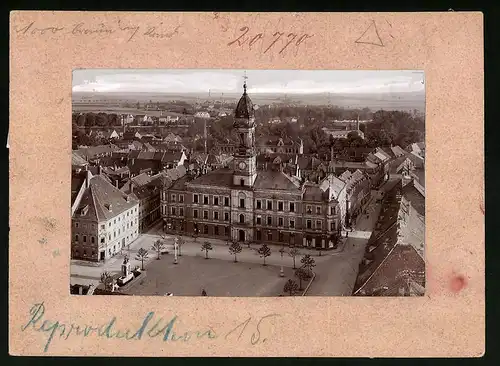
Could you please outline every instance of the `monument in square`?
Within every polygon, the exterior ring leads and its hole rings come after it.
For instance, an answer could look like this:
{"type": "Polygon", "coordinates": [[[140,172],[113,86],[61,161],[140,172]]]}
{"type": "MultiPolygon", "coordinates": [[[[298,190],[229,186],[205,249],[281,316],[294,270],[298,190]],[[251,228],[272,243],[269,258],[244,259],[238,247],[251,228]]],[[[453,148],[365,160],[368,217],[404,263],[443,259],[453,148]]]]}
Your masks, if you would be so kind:
{"type": "Polygon", "coordinates": [[[121,266],[121,277],[119,277],[117,281],[119,286],[123,286],[134,278],[134,276],[130,269],[130,262],[128,256],[125,256],[124,260],[121,266]]]}

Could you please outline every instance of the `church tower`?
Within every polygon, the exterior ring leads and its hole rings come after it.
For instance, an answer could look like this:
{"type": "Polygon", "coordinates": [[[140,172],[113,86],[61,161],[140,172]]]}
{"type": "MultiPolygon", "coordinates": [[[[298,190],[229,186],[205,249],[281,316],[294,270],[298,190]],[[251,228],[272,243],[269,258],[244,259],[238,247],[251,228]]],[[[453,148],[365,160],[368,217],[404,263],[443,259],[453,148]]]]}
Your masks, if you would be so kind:
{"type": "Polygon", "coordinates": [[[233,156],[234,171],[233,176],[233,184],[237,186],[252,187],[255,181],[257,175],[256,162],[255,139],[255,117],[253,104],[247,93],[246,76],[244,76],[245,81],[243,86],[244,90],[243,94],[239,101],[235,110],[233,127],[237,133],[239,138],[239,144],[233,156]]]}

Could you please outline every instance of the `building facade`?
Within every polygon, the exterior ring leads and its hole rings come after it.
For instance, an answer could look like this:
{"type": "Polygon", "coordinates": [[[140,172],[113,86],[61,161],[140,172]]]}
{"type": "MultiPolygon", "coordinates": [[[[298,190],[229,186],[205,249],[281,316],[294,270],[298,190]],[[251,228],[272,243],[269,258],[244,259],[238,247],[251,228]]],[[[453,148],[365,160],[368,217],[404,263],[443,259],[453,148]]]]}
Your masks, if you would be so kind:
{"type": "Polygon", "coordinates": [[[137,200],[119,190],[115,187],[101,175],[92,176],[89,174],[85,182],[85,189],[72,216],[71,258],[92,261],[105,261],[118,253],[137,238],[139,233],[138,226],[139,205],[137,200]]]}
{"type": "Polygon", "coordinates": [[[237,133],[239,140],[233,151],[232,168],[221,168],[194,178],[186,176],[167,187],[162,191],[162,214],[167,232],[199,236],[246,243],[261,243],[285,245],[301,245],[319,248],[331,248],[335,246],[336,238],[341,227],[339,203],[335,197],[334,188],[328,180],[317,184],[305,184],[296,177],[284,173],[282,164],[271,164],[262,170],[258,170],[256,162],[257,154],[255,139],[255,122],[253,105],[247,93],[245,83],[244,92],[235,109],[233,127],[237,133]]]}

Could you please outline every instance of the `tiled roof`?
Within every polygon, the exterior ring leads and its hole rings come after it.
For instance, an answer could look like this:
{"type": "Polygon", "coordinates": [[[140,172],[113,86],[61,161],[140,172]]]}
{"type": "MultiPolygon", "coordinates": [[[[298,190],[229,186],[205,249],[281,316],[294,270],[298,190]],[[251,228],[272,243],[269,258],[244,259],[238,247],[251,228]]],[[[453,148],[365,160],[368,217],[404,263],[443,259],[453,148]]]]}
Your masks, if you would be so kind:
{"type": "Polygon", "coordinates": [[[212,171],[200,176],[189,182],[189,184],[196,185],[204,185],[222,187],[233,187],[233,170],[226,168],[222,168],[224,169],[219,169],[212,171]]]}
{"type": "Polygon", "coordinates": [[[168,188],[172,190],[184,191],[186,187],[186,183],[189,181],[189,177],[187,175],[183,177],[173,182],[173,184],[168,188]]]}
{"type": "Polygon", "coordinates": [[[416,251],[413,246],[409,245],[397,244],[391,251],[359,291],[357,295],[400,296],[412,292],[413,283],[417,284],[417,295],[423,295],[422,289],[425,285],[425,263],[421,256],[416,251]]]}
{"type": "Polygon", "coordinates": [[[409,201],[410,201],[412,206],[420,216],[425,216],[425,197],[416,189],[412,183],[410,183],[403,187],[403,191],[402,192],[404,197],[409,201]]]}
{"type": "Polygon", "coordinates": [[[114,151],[119,150],[119,147],[115,145],[111,144],[107,145],[103,145],[86,147],[78,149],[78,154],[85,158],[86,157],[87,159],[91,159],[99,155],[104,154],[112,153],[114,151]]]}
{"type": "Polygon", "coordinates": [[[166,170],[163,174],[171,180],[173,181],[177,180],[186,175],[186,170],[185,166],[181,165],[183,166],[178,166],[174,168],[166,170]]]}
{"type": "Polygon", "coordinates": [[[322,201],[328,198],[328,192],[324,192],[318,185],[314,185],[306,184],[305,187],[306,188],[303,197],[304,201],[317,201],[315,202],[322,201]]]}
{"type": "Polygon", "coordinates": [[[417,178],[419,184],[425,187],[425,169],[421,169],[417,168],[412,172],[415,177],[417,178]]]}
{"type": "Polygon", "coordinates": [[[148,160],[153,160],[155,156],[155,152],[149,151],[140,151],[139,155],[138,155],[137,159],[148,160]]]}
{"type": "Polygon", "coordinates": [[[398,157],[404,155],[405,155],[405,151],[398,145],[391,147],[391,149],[394,155],[398,157]]]}
{"type": "Polygon", "coordinates": [[[76,151],[72,151],[72,166],[83,166],[88,165],[88,162],[83,158],[81,154],[80,154],[76,151]]]}
{"type": "Polygon", "coordinates": [[[112,218],[137,204],[137,200],[131,199],[127,202],[127,196],[115,187],[100,175],[98,175],[91,178],[89,187],[84,193],[80,203],[74,214],[93,221],[104,221],[112,218]]]}
{"type": "Polygon", "coordinates": [[[278,171],[268,170],[264,170],[262,171],[258,171],[254,186],[255,189],[266,190],[266,189],[273,190],[298,190],[299,186],[288,176],[282,172],[278,171]]]}

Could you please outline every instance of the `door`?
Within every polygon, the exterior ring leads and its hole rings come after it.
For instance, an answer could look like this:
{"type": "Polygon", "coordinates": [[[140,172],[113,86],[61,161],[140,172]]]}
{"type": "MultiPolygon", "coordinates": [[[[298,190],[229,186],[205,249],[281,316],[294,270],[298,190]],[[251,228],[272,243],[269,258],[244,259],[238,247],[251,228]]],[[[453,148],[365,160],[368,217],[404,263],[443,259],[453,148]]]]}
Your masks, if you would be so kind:
{"type": "Polygon", "coordinates": [[[100,251],[100,256],[99,260],[104,261],[105,259],[105,251],[100,251]]]}
{"type": "Polygon", "coordinates": [[[244,242],[245,240],[245,232],[243,230],[239,230],[239,240],[240,242],[244,242]]]}

